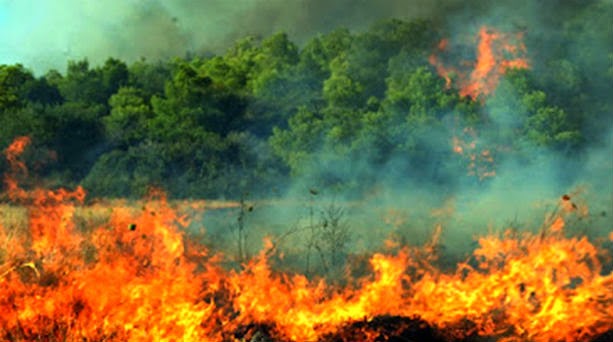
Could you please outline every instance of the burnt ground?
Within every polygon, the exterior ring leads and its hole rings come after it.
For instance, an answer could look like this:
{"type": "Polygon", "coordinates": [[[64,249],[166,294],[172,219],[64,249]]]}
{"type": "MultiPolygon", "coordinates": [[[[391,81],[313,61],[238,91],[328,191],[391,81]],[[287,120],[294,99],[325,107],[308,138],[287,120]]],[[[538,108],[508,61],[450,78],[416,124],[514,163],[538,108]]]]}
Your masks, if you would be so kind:
{"type": "MultiPolygon", "coordinates": [[[[494,336],[480,336],[475,333],[470,333],[466,337],[466,332],[474,331],[474,324],[467,321],[453,328],[442,330],[435,328],[417,317],[379,316],[371,320],[359,321],[347,324],[334,333],[324,336],[316,342],[420,342],[424,341],[439,342],[494,342],[504,337],[509,337],[513,335],[512,331],[494,336]]],[[[274,329],[270,326],[262,324],[241,327],[235,333],[233,338],[250,342],[290,342],[289,340],[281,339],[274,337],[274,329]]],[[[613,327],[612,329],[585,342],[608,342],[613,341],[613,327]]]]}

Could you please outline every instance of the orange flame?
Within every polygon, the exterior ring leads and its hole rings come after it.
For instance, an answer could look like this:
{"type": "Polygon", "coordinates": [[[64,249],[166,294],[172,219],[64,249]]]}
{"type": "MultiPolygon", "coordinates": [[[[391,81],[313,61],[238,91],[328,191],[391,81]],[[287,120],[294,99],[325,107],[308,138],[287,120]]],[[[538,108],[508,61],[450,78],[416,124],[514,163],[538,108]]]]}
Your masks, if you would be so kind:
{"type": "Polygon", "coordinates": [[[16,178],[21,175],[27,175],[27,169],[24,163],[17,158],[23,153],[25,149],[30,143],[30,138],[26,136],[22,136],[15,139],[5,150],[5,155],[10,167],[11,172],[4,175],[4,181],[7,194],[11,200],[17,200],[25,196],[23,190],[19,188],[17,179],[16,178]]]}
{"type": "MultiPolygon", "coordinates": [[[[5,227],[0,229],[0,337],[5,340],[212,341],[243,341],[245,327],[268,326],[271,338],[292,341],[316,341],[338,332],[347,323],[370,320],[383,315],[418,317],[439,329],[447,329],[451,340],[473,334],[517,340],[544,341],[572,341],[585,340],[613,328],[613,274],[603,274],[599,256],[604,252],[584,237],[565,238],[555,220],[546,236],[508,232],[480,238],[470,261],[459,264],[455,272],[443,273],[434,266],[434,246],[439,243],[442,227],[437,225],[431,240],[424,247],[402,248],[395,254],[376,253],[370,257],[371,276],[361,278],[344,287],[332,286],[321,280],[313,280],[301,275],[275,272],[269,260],[275,246],[270,243],[240,270],[227,270],[222,267],[223,256],[209,254],[206,248],[186,238],[184,232],[189,220],[170,207],[163,193],[155,190],[141,207],[121,206],[113,208],[110,217],[101,224],[79,221],[73,213],[83,209],[84,190],[38,191],[23,191],[30,201],[23,201],[29,216],[28,229],[21,231],[17,239],[5,227]],[[470,329],[460,329],[467,321],[473,322],[470,329]]],[[[378,338],[375,332],[364,332],[368,341],[378,338]]]]}
{"type": "MultiPolygon", "coordinates": [[[[429,61],[436,69],[438,74],[445,79],[446,87],[451,88],[452,74],[457,82],[460,95],[474,100],[483,99],[494,92],[502,76],[509,70],[515,68],[529,68],[529,63],[525,57],[526,48],[522,41],[524,34],[514,34],[503,33],[487,27],[482,27],[478,34],[477,57],[475,63],[470,63],[472,70],[459,70],[455,68],[445,66],[435,52],[429,56],[429,61]]],[[[476,132],[470,128],[465,128],[462,135],[454,135],[451,140],[452,149],[454,153],[463,156],[467,163],[468,175],[482,180],[496,176],[493,157],[490,149],[477,148],[476,132]]],[[[437,46],[438,53],[443,53],[447,50],[448,40],[443,38],[437,46]]]]}
{"type": "MultiPolygon", "coordinates": [[[[436,69],[438,74],[445,79],[445,84],[446,88],[451,88],[451,78],[449,75],[453,70],[446,68],[438,59],[437,54],[431,54],[429,57],[429,63],[433,65],[436,69]]],[[[437,46],[439,51],[444,51],[447,49],[448,41],[447,39],[442,39],[437,46]]]]}
{"type": "MultiPolygon", "coordinates": [[[[491,28],[486,27],[482,27],[479,32],[478,36],[477,57],[472,71],[468,72],[459,71],[453,68],[447,67],[440,62],[436,54],[430,55],[429,61],[436,69],[439,75],[445,79],[448,89],[451,85],[451,73],[456,73],[458,80],[459,92],[461,96],[468,96],[475,100],[483,96],[487,96],[494,92],[499,82],[501,76],[505,74],[508,70],[513,68],[524,69],[529,67],[528,61],[525,57],[526,49],[523,43],[523,33],[515,34],[515,35],[499,32],[491,28]]],[[[438,44],[438,52],[445,52],[448,42],[445,38],[438,44]]]]}
{"type": "Polygon", "coordinates": [[[526,59],[519,57],[515,57],[520,52],[525,54],[525,46],[521,42],[522,34],[517,35],[517,40],[520,41],[519,45],[513,45],[506,42],[511,36],[482,27],[479,33],[478,55],[474,70],[471,74],[468,83],[463,85],[460,91],[461,96],[469,96],[475,100],[481,95],[488,95],[493,92],[499,81],[500,76],[505,73],[508,69],[515,68],[528,68],[528,63],[526,59]],[[514,55],[512,59],[505,59],[504,52],[514,55]]]}

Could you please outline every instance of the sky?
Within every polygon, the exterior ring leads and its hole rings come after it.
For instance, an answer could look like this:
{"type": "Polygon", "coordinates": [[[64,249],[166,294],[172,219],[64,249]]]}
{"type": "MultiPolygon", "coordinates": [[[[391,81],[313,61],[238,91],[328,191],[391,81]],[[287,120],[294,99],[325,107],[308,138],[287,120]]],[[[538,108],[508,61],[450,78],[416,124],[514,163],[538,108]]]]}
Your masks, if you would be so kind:
{"type": "MultiPolygon", "coordinates": [[[[510,24],[527,25],[533,30],[541,29],[558,31],[559,27],[549,27],[561,3],[584,4],[593,0],[553,0],[545,1],[523,0],[259,0],[0,0],[0,64],[20,63],[40,74],[52,68],[64,71],[68,60],[88,59],[92,65],[100,64],[110,56],[129,62],[145,57],[149,60],[165,59],[176,56],[183,57],[188,53],[223,53],[236,39],[249,35],[264,37],[280,31],[286,32],[292,40],[300,44],[316,34],[325,33],[340,26],[355,31],[366,29],[377,20],[393,17],[402,19],[433,18],[448,24],[453,32],[471,31],[471,26],[486,24],[501,25],[505,22],[510,24]]],[[[601,0],[613,4],[613,0],[601,0]]]]}
{"type": "Polygon", "coordinates": [[[67,61],[88,58],[92,64],[99,64],[109,57],[120,58],[129,62],[145,57],[150,60],[163,59],[176,56],[185,56],[186,52],[223,52],[235,39],[248,35],[266,36],[279,31],[287,32],[293,40],[299,43],[318,33],[325,33],[341,25],[353,30],[365,29],[376,20],[391,17],[407,18],[429,16],[435,11],[460,5],[463,1],[421,0],[334,0],[144,0],[0,0],[0,64],[21,63],[38,74],[54,67],[63,72],[67,61]]]}

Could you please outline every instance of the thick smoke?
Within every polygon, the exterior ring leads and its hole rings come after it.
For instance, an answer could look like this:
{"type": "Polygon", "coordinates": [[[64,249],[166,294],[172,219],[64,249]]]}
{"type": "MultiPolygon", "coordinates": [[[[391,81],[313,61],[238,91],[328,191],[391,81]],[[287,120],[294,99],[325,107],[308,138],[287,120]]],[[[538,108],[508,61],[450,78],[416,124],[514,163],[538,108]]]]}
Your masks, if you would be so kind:
{"type": "Polygon", "coordinates": [[[525,7],[514,1],[498,2],[480,1],[383,0],[379,1],[345,0],[338,1],[316,0],[238,0],[234,1],[214,0],[199,1],[187,0],[168,1],[150,0],[71,1],[65,0],[37,1],[33,0],[15,1],[0,1],[0,27],[3,33],[0,46],[0,63],[21,63],[39,72],[46,72],[49,68],[64,69],[66,61],[87,58],[94,64],[99,64],[110,56],[129,61],[145,58],[152,60],[184,55],[188,53],[221,52],[236,39],[248,35],[265,36],[278,31],[286,31],[294,41],[302,42],[319,33],[324,33],[341,26],[354,30],[366,29],[376,20],[394,17],[404,19],[428,17],[443,21],[452,21],[454,25],[465,29],[483,23],[483,17],[499,23],[496,17],[507,16],[511,13],[522,22],[543,23],[557,9],[554,1],[541,6],[532,1],[523,1],[525,7]]]}

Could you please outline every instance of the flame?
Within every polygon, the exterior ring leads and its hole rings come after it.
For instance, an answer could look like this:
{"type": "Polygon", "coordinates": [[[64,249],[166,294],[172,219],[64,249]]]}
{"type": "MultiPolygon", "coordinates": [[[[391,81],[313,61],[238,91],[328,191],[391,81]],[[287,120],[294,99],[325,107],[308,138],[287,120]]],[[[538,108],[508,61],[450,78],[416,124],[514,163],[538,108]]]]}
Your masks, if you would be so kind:
{"type": "MultiPolygon", "coordinates": [[[[452,80],[456,81],[460,95],[475,100],[482,100],[493,93],[498,85],[501,77],[510,69],[524,69],[529,68],[529,63],[526,57],[526,48],[523,42],[523,33],[512,34],[500,32],[492,28],[483,26],[479,29],[476,62],[461,64],[468,64],[469,68],[456,68],[446,66],[437,55],[447,53],[449,42],[447,38],[440,41],[435,52],[429,56],[429,61],[436,69],[438,74],[445,79],[446,87],[451,88],[452,80]]],[[[472,177],[476,177],[481,181],[495,176],[496,174],[492,149],[477,146],[477,135],[475,129],[465,127],[462,134],[455,134],[451,139],[452,152],[462,156],[467,164],[467,174],[472,177]]]]}
{"type": "Polygon", "coordinates": [[[522,34],[518,34],[515,38],[520,42],[516,45],[507,42],[511,36],[483,27],[479,31],[478,55],[474,70],[471,74],[468,83],[463,85],[460,91],[461,96],[469,96],[475,100],[481,95],[489,95],[496,87],[499,81],[500,76],[505,73],[508,69],[515,68],[528,68],[528,61],[522,57],[516,57],[520,52],[525,53],[525,46],[521,42],[522,34]],[[505,53],[512,54],[512,59],[506,59],[505,53]]]}
{"type": "MultiPolygon", "coordinates": [[[[431,54],[429,57],[429,63],[435,67],[439,75],[445,79],[445,87],[450,88],[452,83],[450,75],[453,70],[445,67],[439,60],[436,54],[431,54]]],[[[447,39],[442,39],[437,46],[439,51],[444,51],[447,49],[448,41],[447,39]]]]}
{"type": "Polygon", "coordinates": [[[4,178],[4,182],[6,189],[6,191],[10,199],[14,201],[19,199],[25,197],[25,192],[18,186],[18,182],[16,178],[20,175],[27,175],[27,169],[24,163],[17,158],[23,153],[25,149],[30,143],[30,137],[25,136],[15,138],[13,142],[5,150],[5,155],[10,167],[10,173],[5,174],[4,178]]]}
{"type": "MultiPolygon", "coordinates": [[[[529,68],[529,62],[525,56],[526,52],[522,33],[512,34],[504,33],[484,26],[480,28],[478,35],[477,54],[476,60],[472,66],[472,70],[459,70],[455,68],[445,66],[435,52],[429,56],[429,61],[436,69],[438,74],[445,79],[447,89],[451,87],[452,74],[457,75],[458,86],[460,95],[469,97],[475,100],[489,95],[495,91],[501,76],[511,69],[524,69],[529,68]]],[[[448,44],[448,39],[442,39],[437,47],[438,53],[446,52],[448,44]]]]}
{"type": "MultiPolygon", "coordinates": [[[[396,252],[376,253],[369,257],[371,275],[349,281],[343,286],[329,284],[320,279],[310,279],[303,275],[276,272],[270,261],[276,246],[269,240],[258,255],[237,269],[223,268],[224,255],[212,255],[207,249],[186,237],[185,230],[190,221],[170,205],[162,192],[154,190],[140,206],[116,205],[107,220],[77,221],[75,212],[90,209],[83,204],[85,192],[79,188],[73,191],[21,190],[24,196],[18,198],[28,217],[26,230],[0,228],[0,338],[4,340],[211,341],[244,341],[253,338],[253,329],[266,330],[273,340],[316,341],[343,331],[342,327],[354,322],[373,322],[380,316],[417,317],[438,329],[448,331],[450,341],[474,334],[515,341],[569,341],[586,340],[613,328],[613,274],[604,274],[599,256],[605,252],[584,237],[564,237],[564,215],[576,215],[563,209],[542,234],[508,232],[479,238],[471,259],[458,265],[455,272],[445,273],[436,268],[436,247],[442,232],[442,225],[437,226],[430,241],[424,247],[402,247],[390,245],[396,252]]],[[[380,338],[374,327],[363,331],[364,340],[369,341],[380,338]]],[[[5,153],[11,164],[19,157],[9,148],[5,153]]]]}

